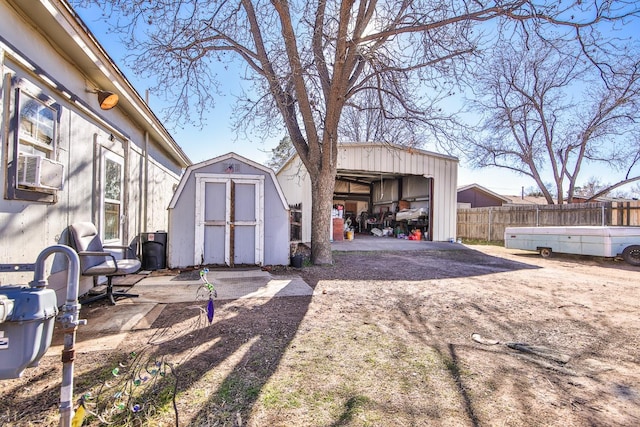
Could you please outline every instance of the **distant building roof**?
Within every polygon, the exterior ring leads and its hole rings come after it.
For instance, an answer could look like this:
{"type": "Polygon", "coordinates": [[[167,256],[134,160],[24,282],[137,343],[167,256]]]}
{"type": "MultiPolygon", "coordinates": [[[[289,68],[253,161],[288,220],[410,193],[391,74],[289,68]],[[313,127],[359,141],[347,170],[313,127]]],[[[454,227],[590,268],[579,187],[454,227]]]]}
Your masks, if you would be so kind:
{"type": "Polygon", "coordinates": [[[511,205],[547,205],[548,203],[544,196],[533,196],[511,195],[503,196],[509,200],[506,204],[511,205]]]}
{"type": "Polygon", "coordinates": [[[457,203],[467,203],[471,205],[471,207],[478,207],[501,206],[506,203],[509,203],[510,200],[488,189],[477,184],[472,184],[457,188],[457,203]]]}
{"type": "MultiPolygon", "coordinates": [[[[635,201],[638,199],[632,198],[633,199],[615,197],[607,196],[600,196],[589,202],[628,202],[635,201]]],[[[583,196],[573,196],[573,203],[583,203],[587,202],[588,198],[583,196]]]]}

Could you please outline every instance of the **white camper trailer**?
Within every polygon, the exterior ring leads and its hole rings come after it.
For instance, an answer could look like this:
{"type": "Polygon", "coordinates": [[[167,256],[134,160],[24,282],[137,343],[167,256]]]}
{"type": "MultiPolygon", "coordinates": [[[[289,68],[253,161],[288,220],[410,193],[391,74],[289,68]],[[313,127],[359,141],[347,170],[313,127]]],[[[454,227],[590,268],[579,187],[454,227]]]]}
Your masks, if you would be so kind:
{"type": "Polygon", "coordinates": [[[586,255],[606,257],[614,257],[621,256],[627,263],[640,266],[640,227],[577,226],[555,226],[553,227],[506,227],[504,236],[506,248],[538,251],[542,257],[549,257],[554,252],[570,254],[586,255]]]}

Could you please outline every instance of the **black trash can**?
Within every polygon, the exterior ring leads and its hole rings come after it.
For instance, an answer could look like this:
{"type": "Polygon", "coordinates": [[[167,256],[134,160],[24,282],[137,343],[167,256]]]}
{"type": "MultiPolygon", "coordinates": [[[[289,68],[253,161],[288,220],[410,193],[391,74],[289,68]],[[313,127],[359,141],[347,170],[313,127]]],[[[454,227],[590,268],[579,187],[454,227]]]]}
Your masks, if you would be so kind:
{"type": "Polygon", "coordinates": [[[166,256],[167,236],[167,232],[157,232],[153,233],[140,233],[140,240],[142,247],[142,270],[157,270],[166,268],[166,256]]]}
{"type": "Polygon", "coordinates": [[[301,255],[295,255],[291,257],[291,265],[295,268],[302,268],[303,264],[303,256],[301,255]]]}

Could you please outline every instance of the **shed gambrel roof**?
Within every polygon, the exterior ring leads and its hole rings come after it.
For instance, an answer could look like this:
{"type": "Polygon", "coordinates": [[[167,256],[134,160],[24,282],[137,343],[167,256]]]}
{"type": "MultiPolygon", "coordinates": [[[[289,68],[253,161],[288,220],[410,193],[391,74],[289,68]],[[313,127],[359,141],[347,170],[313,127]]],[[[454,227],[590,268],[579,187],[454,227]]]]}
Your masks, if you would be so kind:
{"type": "Polygon", "coordinates": [[[263,165],[248,159],[235,153],[232,152],[195,164],[188,167],[181,179],[178,187],[174,193],[168,208],[173,210],[179,198],[181,193],[193,172],[213,164],[231,160],[235,160],[249,165],[269,175],[274,183],[279,196],[280,200],[283,205],[284,209],[288,210],[289,208],[283,193],[277,180],[273,170],[263,165]]]}

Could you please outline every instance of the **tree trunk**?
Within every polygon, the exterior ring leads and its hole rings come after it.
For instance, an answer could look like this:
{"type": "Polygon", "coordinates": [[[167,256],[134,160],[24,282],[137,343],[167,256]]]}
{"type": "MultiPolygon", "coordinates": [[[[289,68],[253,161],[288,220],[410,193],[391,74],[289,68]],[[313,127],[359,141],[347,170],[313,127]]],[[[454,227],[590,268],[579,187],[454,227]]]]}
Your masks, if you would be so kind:
{"type": "Polygon", "coordinates": [[[330,230],[331,212],[333,205],[333,197],[335,182],[335,173],[332,173],[332,168],[325,168],[320,169],[319,176],[311,177],[312,193],[312,209],[311,260],[315,265],[332,264],[332,254],[330,236],[330,230]]]}

